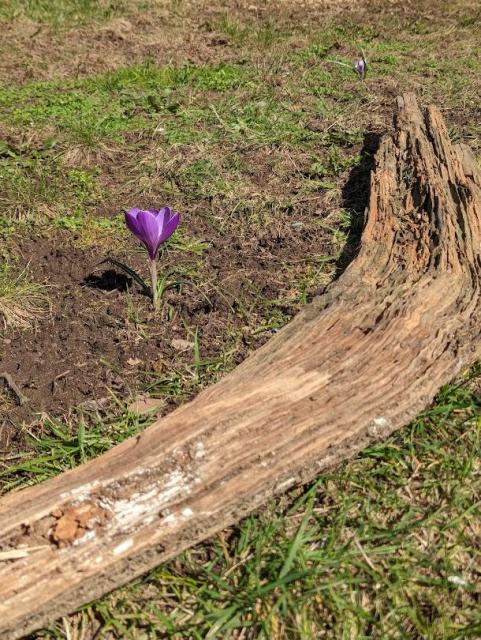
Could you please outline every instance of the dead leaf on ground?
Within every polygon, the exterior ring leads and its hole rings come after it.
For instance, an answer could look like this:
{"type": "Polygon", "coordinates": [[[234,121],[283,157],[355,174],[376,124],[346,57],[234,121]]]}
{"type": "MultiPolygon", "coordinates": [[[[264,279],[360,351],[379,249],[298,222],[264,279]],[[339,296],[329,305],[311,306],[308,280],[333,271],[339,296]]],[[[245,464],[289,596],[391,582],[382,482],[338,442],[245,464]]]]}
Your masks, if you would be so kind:
{"type": "Polygon", "coordinates": [[[135,413],[140,415],[156,411],[160,411],[165,405],[165,401],[164,399],[145,397],[141,397],[132,402],[128,407],[128,412],[135,413]]]}
{"type": "Polygon", "coordinates": [[[183,339],[173,339],[171,343],[172,347],[177,350],[183,352],[194,348],[194,342],[183,339]]]}

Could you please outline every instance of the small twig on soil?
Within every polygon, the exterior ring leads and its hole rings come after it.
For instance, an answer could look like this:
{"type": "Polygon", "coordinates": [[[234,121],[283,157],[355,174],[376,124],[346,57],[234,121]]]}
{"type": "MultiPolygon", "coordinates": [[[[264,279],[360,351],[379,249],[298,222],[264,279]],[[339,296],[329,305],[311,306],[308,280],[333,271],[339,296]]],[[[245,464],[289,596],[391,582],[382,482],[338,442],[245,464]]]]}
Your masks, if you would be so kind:
{"type": "Polygon", "coordinates": [[[227,124],[221,117],[216,109],[214,105],[210,104],[209,106],[220,123],[227,131],[229,128],[227,124]]]}
{"type": "Polygon", "coordinates": [[[376,567],[374,565],[362,546],[359,540],[356,536],[353,536],[353,541],[355,545],[361,554],[363,558],[368,565],[372,570],[377,571],[376,567]]]}
{"type": "Polygon", "coordinates": [[[29,36],[31,38],[29,39],[34,39],[40,33],[42,29],[42,25],[40,25],[34,32],[34,33],[29,36]]]}
{"type": "Polygon", "coordinates": [[[352,68],[352,65],[343,62],[332,60],[327,60],[326,62],[330,63],[335,64],[349,68],[352,68]]]}
{"type": "Polygon", "coordinates": [[[0,379],[4,380],[6,385],[13,393],[17,399],[17,403],[21,406],[25,404],[29,401],[28,397],[24,395],[14,381],[10,374],[6,372],[0,372],[0,379]]]}
{"type": "Polygon", "coordinates": [[[52,395],[54,395],[57,382],[61,379],[70,374],[71,370],[70,369],[58,375],[52,380],[51,387],[51,391],[52,395]]]}

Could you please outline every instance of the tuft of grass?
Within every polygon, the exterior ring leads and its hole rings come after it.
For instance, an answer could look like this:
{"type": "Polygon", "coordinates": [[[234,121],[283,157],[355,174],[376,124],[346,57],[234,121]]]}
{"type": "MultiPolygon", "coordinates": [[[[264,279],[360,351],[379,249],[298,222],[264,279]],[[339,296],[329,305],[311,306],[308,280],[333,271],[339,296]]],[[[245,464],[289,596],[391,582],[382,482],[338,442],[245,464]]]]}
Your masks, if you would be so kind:
{"type": "Polygon", "coordinates": [[[0,318],[4,329],[11,328],[26,329],[34,325],[37,320],[48,312],[49,306],[49,301],[45,286],[31,281],[29,277],[28,268],[17,274],[13,274],[10,266],[5,262],[0,267],[0,318]]]}
{"type": "Polygon", "coordinates": [[[4,216],[20,222],[39,220],[44,222],[50,220],[62,226],[68,226],[66,219],[81,216],[86,205],[95,201],[99,195],[95,169],[70,168],[63,166],[58,157],[54,156],[50,150],[28,153],[19,152],[8,158],[0,158],[0,178],[2,182],[2,191],[0,195],[0,205],[4,216]]]}
{"type": "Polygon", "coordinates": [[[31,20],[57,28],[74,25],[88,24],[94,21],[104,21],[125,14],[128,5],[122,0],[10,0],[0,4],[0,18],[6,21],[27,18],[31,20]]]}
{"type": "Polygon", "coordinates": [[[224,64],[210,66],[194,65],[157,67],[151,63],[117,70],[113,72],[80,80],[54,81],[30,84],[23,87],[11,86],[0,87],[0,106],[4,112],[6,122],[16,128],[51,126],[53,122],[56,132],[73,143],[94,147],[104,140],[119,140],[122,133],[153,126],[158,120],[158,114],[175,114],[181,105],[176,102],[172,92],[188,87],[201,91],[225,92],[241,86],[247,81],[243,66],[224,64]]]}
{"type": "Polygon", "coordinates": [[[0,458],[0,494],[21,487],[29,486],[41,482],[77,466],[86,460],[100,455],[125,439],[136,434],[145,428],[154,418],[124,411],[119,415],[118,411],[101,419],[97,414],[79,408],[79,418],[75,425],[64,424],[45,415],[26,430],[28,449],[21,453],[16,453],[13,459],[8,458],[9,466],[3,464],[0,458]],[[20,460],[17,464],[14,459],[20,460]]]}

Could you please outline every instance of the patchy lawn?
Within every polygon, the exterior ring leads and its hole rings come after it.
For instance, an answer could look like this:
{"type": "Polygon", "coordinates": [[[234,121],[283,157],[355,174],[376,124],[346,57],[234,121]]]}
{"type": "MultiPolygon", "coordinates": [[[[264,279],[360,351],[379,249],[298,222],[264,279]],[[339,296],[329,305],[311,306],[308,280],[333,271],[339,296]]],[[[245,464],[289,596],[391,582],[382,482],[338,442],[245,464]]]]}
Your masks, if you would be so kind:
{"type": "MultiPolygon", "coordinates": [[[[156,416],[171,410],[238,364],[332,280],[355,254],[368,195],[369,172],[380,135],[390,127],[394,96],[407,89],[441,106],[455,139],[467,142],[478,154],[481,140],[481,15],[476,2],[380,2],[365,8],[337,1],[286,3],[76,0],[11,1],[0,6],[0,22],[6,36],[0,46],[0,235],[2,244],[0,273],[1,367],[29,401],[23,405],[7,382],[0,389],[0,490],[6,491],[43,480],[100,453],[149,425],[155,416],[134,412],[131,402],[143,394],[157,399],[156,416]],[[124,228],[122,211],[132,206],[153,207],[166,203],[182,213],[182,222],[160,259],[163,304],[160,318],[152,313],[148,297],[131,278],[103,260],[110,255],[146,274],[145,257],[124,228]],[[367,79],[362,83],[349,67],[362,47],[370,63],[367,79]]],[[[229,530],[32,638],[343,638],[463,639],[481,637],[480,482],[481,374],[476,368],[440,394],[434,406],[398,434],[229,530]]]]}

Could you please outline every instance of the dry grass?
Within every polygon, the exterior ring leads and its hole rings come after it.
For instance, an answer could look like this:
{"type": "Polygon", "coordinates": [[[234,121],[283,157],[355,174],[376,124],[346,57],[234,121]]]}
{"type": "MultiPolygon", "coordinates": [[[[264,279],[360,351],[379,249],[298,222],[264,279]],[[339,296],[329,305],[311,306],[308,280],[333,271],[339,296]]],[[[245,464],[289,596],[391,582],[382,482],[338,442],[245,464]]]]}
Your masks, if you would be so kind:
{"type": "Polygon", "coordinates": [[[46,285],[39,284],[30,280],[27,267],[17,275],[13,275],[10,268],[5,264],[0,269],[0,318],[4,329],[28,329],[33,327],[35,323],[48,313],[50,306],[46,285]]]}

